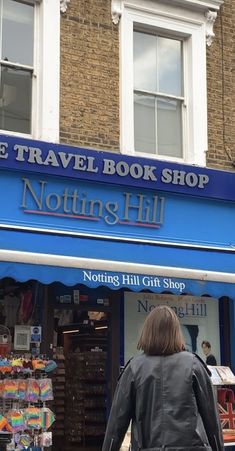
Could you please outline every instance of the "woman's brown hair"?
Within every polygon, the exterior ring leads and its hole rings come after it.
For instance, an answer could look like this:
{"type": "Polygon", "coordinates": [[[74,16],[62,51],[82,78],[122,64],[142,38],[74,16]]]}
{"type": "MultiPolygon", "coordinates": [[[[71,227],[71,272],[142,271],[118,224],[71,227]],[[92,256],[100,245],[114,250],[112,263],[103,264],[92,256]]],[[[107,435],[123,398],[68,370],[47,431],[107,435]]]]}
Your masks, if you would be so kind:
{"type": "Polygon", "coordinates": [[[185,350],[185,342],[181,330],[179,321],[173,309],[167,306],[163,305],[155,308],[150,312],[145,320],[140,336],[137,346],[137,349],[141,349],[148,355],[169,355],[185,350]]]}

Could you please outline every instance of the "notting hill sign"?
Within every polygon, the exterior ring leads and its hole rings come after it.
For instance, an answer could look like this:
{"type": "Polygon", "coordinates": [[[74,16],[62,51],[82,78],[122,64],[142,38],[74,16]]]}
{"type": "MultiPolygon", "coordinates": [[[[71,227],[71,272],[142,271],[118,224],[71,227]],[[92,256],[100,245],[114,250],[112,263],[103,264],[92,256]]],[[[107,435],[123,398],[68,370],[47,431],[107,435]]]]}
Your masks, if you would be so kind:
{"type": "Polygon", "coordinates": [[[235,173],[228,172],[199,167],[125,155],[81,148],[58,144],[44,142],[4,135],[0,135],[0,168],[25,172],[30,172],[83,180],[142,188],[150,190],[158,190],[202,197],[214,198],[235,201],[235,173]]]}

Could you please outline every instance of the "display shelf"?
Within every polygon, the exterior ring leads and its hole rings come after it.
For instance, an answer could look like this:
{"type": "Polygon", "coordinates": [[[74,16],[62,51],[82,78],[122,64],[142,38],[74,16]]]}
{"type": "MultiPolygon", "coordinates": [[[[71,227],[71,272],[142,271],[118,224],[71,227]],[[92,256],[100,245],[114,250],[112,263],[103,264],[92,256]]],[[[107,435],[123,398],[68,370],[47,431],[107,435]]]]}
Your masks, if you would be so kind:
{"type": "Polygon", "coordinates": [[[7,447],[7,446],[11,441],[12,437],[12,433],[6,432],[1,432],[0,435],[0,451],[6,451],[7,447]]]}
{"type": "Polygon", "coordinates": [[[54,355],[55,360],[57,364],[57,368],[52,377],[53,386],[54,392],[54,399],[52,403],[52,409],[56,416],[56,421],[52,427],[53,435],[54,439],[63,440],[65,435],[65,426],[64,428],[65,420],[65,359],[63,355],[60,356],[54,355]]]}
{"type": "Polygon", "coordinates": [[[235,376],[229,367],[225,366],[212,366],[208,365],[208,367],[211,373],[211,377],[213,385],[218,386],[231,385],[235,385],[235,376]]]}
{"type": "Polygon", "coordinates": [[[102,305],[89,302],[84,302],[79,304],[65,303],[54,303],[53,307],[57,310],[67,310],[86,311],[94,311],[98,310],[102,312],[107,312],[111,310],[111,309],[110,305],[102,305]]]}
{"type": "MultiPolygon", "coordinates": [[[[82,351],[78,350],[67,355],[66,359],[66,440],[71,444],[77,444],[78,449],[84,448],[87,450],[90,446],[93,449],[102,444],[106,426],[106,404],[107,390],[105,377],[107,353],[101,349],[90,351],[95,337],[90,337],[82,351]]],[[[100,340],[96,338],[96,344],[104,345],[106,338],[100,340]]]]}

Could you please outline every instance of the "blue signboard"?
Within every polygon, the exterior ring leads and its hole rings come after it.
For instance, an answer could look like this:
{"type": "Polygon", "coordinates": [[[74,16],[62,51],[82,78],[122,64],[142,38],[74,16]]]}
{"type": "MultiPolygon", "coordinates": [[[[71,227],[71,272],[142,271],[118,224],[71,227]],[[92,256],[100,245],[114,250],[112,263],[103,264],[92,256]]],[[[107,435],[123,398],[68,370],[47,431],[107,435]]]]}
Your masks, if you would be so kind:
{"type": "Polygon", "coordinates": [[[227,200],[235,200],[235,173],[161,161],[154,159],[150,159],[98,151],[58,144],[49,143],[10,136],[0,135],[0,168],[44,174],[76,179],[128,186],[161,191],[227,200]]]}
{"type": "MultiPolygon", "coordinates": [[[[41,283],[48,284],[58,281],[67,286],[71,286],[75,287],[79,284],[83,284],[90,288],[97,288],[102,286],[106,286],[112,290],[127,289],[134,291],[148,290],[155,293],[169,293],[177,295],[190,294],[197,296],[209,295],[214,297],[229,296],[234,300],[234,290],[235,284],[231,284],[218,282],[202,281],[181,278],[169,277],[162,277],[143,274],[132,274],[108,271],[85,270],[78,268],[69,268],[54,266],[48,266],[29,264],[0,262],[0,271],[1,277],[11,277],[19,281],[24,282],[28,280],[39,280],[41,283]]],[[[146,304],[146,313],[148,307],[146,304]]]]}
{"type": "Polygon", "coordinates": [[[230,248],[235,244],[231,242],[235,221],[235,208],[231,208],[231,202],[195,198],[154,190],[142,190],[135,188],[110,185],[108,189],[106,184],[87,182],[71,179],[62,179],[34,174],[5,171],[1,170],[0,175],[0,187],[2,195],[0,219],[0,225],[11,225],[24,228],[29,227],[44,230],[64,231],[71,233],[104,236],[131,239],[138,239],[167,242],[189,243],[197,245],[226,246],[230,248]]]}

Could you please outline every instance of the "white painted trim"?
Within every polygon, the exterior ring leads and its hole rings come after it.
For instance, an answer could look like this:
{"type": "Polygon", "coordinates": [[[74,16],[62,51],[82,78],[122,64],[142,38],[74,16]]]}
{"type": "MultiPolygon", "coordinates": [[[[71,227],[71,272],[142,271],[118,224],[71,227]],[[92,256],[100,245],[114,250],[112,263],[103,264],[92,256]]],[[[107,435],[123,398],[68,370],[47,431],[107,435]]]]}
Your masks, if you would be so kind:
{"type": "Polygon", "coordinates": [[[53,142],[59,142],[59,107],[60,85],[60,0],[43,0],[39,7],[39,34],[38,61],[38,105],[36,104],[38,115],[37,126],[33,134],[33,138],[53,142]]]}
{"type": "MultiPolygon", "coordinates": [[[[179,161],[190,164],[194,164],[202,166],[206,166],[206,153],[208,145],[207,116],[206,62],[206,15],[183,10],[174,3],[170,8],[161,2],[141,2],[137,0],[127,1],[123,0],[123,8],[120,26],[120,97],[121,101],[120,124],[120,151],[125,154],[134,154],[133,88],[133,29],[134,23],[154,27],[170,35],[184,39],[186,57],[185,62],[185,72],[186,88],[185,92],[184,133],[185,142],[184,149],[184,160],[172,159],[174,161],[179,161]]],[[[156,155],[157,159],[165,160],[167,158],[156,155]]],[[[150,155],[140,154],[145,157],[150,155]]]]}
{"type": "Polygon", "coordinates": [[[70,3],[70,0],[60,0],[60,9],[62,13],[65,13],[67,11],[68,3],[70,3]]]}
{"type": "Polygon", "coordinates": [[[108,260],[94,259],[76,257],[56,255],[40,253],[26,252],[6,250],[0,250],[0,261],[9,262],[42,265],[94,270],[109,271],[110,269],[114,272],[121,272],[152,275],[157,276],[174,277],[206,281],[212,281],[228,283],[235,283],[235,274],[213,271],[199,270],[184,268],[179,268],[167,266],[166,267],[128,262],[108,260]]]}
{"type": "Polygon", "coordinates": [[[189,76],[188,91],[188,117],[189,121],[188,128],[188,148],[185,163],[206,166],[206,153],[208,146],[208,135],[207,102],[206,68],[206,56],[205,33],[205,25],[204,23],[195,28],[191,35],[190,42],[191,51],[188,55],[190,59],[187,70],[188,78],[189,76]]]}
{"type": "Polygon", "coordinates": [[[196,244],[190,243],[169,241],[165,241],[146,239],[126,237],[122,236],[108,235],[89,233],[78,232],[74,231],[64,230],[57,229],[59,230],[45,228],[14,225],[5,223],[3,224],[0,223],[0,229],[14,230],[19,232],[21,231],[38,232],[44,234],[48,234],[56,236],[65,236],[85,238],[91,238],[101,240],[110,241],[114,241],[132,243],[141,243],[152,245],[179,248],[202,250],[224,252],[231,253],[235,253],[235,247],[231,245],[230,247],[222,246],[215,246],[207,244],[196,244]]]}
{"type": "MultiPolygon", "coordinates": [[[[186,8],[199,11],[205,11],[205,9],[213,8],[214,9],[219,10],[221,5],[225,2],[222,0],[203,0],[205,1],[199,0],[173,0],[174,4],[184,8],[186,8]]],[[[166,3],[168,3],[172,4],[172,0],[166,0],[166,3]]]]}
{"type": "Polygon", "coordinates": [[[132,55],[133,51],[133,21],[129,14],[122,15],[122,20],[120,26],[120,97],[121,101],[120,116],[120,149],[121,153],[134,155],[134,123],[133,119],[134,115],[133,96],[133,87],[134,83],[133,74],[133,59],[132,55]]]}
{"type": "Polygon", "coordinates": [[[112,0],[111,3],[111,12],[112,20],[115,25],[117,25],[121,16],[122,12],[122,0],[112,0]]]}
{"type": "Polygon", "coordinates": [[[214,24],[217,17],[217,12],[209,10],[205,15],[206,17],[206,41],[209,48],[212,43],[215,35],[213,29],[214,24]]]}
{"type": "MultiPolygon", "coordinates": [[[[219,10],[221,6],[224,2],[224,0],[208,0],[204,1],[200,0],[156,0],[158,5],[164,4],[168,10],[172,8],[179,8],[184,10],[188,10],[191,14],[193,12],[195,13],[204,14],[210,9],[217,11],[219,10]]],[[[143,10],[147,10],[149,1],[145,0],[145,3],[141,0],[111,0],[111,11],[114,23],[117,24],[122,14],[124,6],[141,9],[143,10]]]]}

